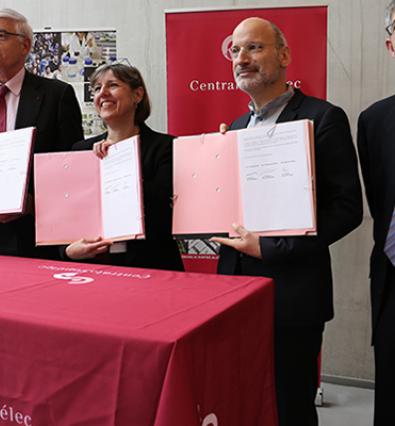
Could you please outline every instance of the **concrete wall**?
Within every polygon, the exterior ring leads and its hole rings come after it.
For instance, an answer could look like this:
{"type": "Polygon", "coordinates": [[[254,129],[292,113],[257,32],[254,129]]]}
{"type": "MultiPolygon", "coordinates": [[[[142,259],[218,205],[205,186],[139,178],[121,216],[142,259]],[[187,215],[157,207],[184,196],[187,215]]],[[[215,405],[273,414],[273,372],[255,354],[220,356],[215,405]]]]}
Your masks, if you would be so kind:
{"type": "MultiPolygon", "coordinates": [[[[142,72],[146,79],[154,107],[150,124],[160,130],[166,130],[165,44],[164,9],[267,6],[329,5],[328,76],[328,99],[345,109],[349,116],[354,133],[359,112],[375,100],[392,94],[395,81],[395,66],[386,53],[384,43],[385,37],[383,15],[387,0],[285,0],[238,0],[87,0],[0,0],[0,7],[13,7],[28,16],[33,27],[37,29],[49,26],[54,28],[97,27],[115,27],[118,32],[119,57],[128,57],[142,72]]],[[[368,257],[371,246],[371,220],[366,209],[363,226],[332,247],[335,284],[336,319],[327,325],[323,357],[323,374],[343,376],[369,380],[373,378],[372,352],[370,346],[370,307],[368,291],[368,257]]]]}

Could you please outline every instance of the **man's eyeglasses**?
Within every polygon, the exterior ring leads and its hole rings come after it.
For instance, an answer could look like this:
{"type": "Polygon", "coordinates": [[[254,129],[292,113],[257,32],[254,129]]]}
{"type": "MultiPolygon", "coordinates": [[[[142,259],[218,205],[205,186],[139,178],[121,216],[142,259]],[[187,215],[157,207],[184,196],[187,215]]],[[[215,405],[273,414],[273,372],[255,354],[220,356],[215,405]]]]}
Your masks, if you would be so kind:
{"type": "Polygon", "coordinates": [[[4,30],[0,30],[0,42],[3,42],[7,40],[10,36],[14,36],[25,37],[25,35],[21,33],[15,33],[4,30]]]}
{"type": "Polygon", "coordinates": [[[386,31],[389,36],[392,36],[393,32],[394,34],[395,26],[395,21],[393,22],[385,28],[386,31]]]}
{"type": "Polygon", "coordinates": [[[274,45],[273,43],[268,44],[254,43],[250,43],[243,46],[239,46],[235,45],[229,48],[229,55],[233,58],[231,59],[236,59],[242,50],[244,50],[246,54],[251,55],[253,55],[259,53],[264,50],[267,46],[274,45]]]}

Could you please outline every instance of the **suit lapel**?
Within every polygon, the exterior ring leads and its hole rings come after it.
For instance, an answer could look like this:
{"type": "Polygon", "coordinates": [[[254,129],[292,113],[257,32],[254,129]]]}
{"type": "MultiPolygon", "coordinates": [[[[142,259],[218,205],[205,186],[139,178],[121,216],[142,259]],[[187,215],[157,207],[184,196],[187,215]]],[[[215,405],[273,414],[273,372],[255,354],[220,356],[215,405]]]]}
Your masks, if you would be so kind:
{"type": "Polygon", "coordinates": [[[246,128],[250,119],[251,113],[247,113],[245,114],[234,121],[231,125],[230,129],[233,130],[243,129],[246,128]]]}
{"type": "Polygon", "coordinates": [[[28,72],[26,72],[22,87],[20,99],[16,119],[15,128],[18,129],[36,125],[37,120],[44,94],[40,87],[40,80],[28,72]]]}
{"type": "Polygon", "coordinates": [[[290,121],[297,119],[298,111],[299,107],[305,96],[301,91],[296,89],[294,94],[286,106],[281,113],[276,122],[279,123],[290,121]]]}
{"type": "MultiPolygon", "coordinates": [[[[386,134],[386,139],[385,143],[388,147],[382,152],[385,152],[385,156],[384,160],[386,164],[385,168],[386,168],[387,179],[389,183],[389,188],[391,193],[392,203],[393,207],[395,204],[395,119],[394,121],[395,113],[395,105],[391,111],[391,115],[388,116],[389,125],[388,130],[386,134]]],[[[390,212],[392,214],[392,208],[390,212]]]]}

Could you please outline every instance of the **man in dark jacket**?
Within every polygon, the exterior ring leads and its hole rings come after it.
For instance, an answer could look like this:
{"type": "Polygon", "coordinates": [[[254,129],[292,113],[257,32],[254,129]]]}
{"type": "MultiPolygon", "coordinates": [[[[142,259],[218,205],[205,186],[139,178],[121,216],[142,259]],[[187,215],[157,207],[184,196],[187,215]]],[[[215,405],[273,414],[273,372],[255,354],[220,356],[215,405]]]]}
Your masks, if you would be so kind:
{"type": "Polygon", "coordinates": [[[238,225],[234,227],[241,237],[233,239],[213,238],[222,244],[219,263],[219,273],[263,276],[275,278],[275,369],[279,422],[279,426],[314,426],[319,424],[314,403],[318,380],[317,360],[321,345],[324,323],[333,317],[332,279],[329,246],[356,228],[362,220],[362,203],[356,156],[347,118],[343,110],[325,101],[304,95],[301,91],[293,89],[286,84],[286,69],[292,59],[286,40],[280,29],[271,22],[258,18],[248,18],[240,23],[233,32],[231,52],[235,79],[238,87],[250,96],[250,112],[232,123],[231,130],[302,119],[314,120],[314,132],[317,199],[317,236],[279,237],[260,237],[238,225]]]}
{"type": "MultiPolygon", "coordinates": [[[[395,414],[392,404],[393,380],[395,373],[395,271],[395,218],[394,214],[395,186],[395,95],[374,104],[361,113],[358,124],[358,148],[368,204],[374,225],[374,246],[371,256],[370,269],[372,316],[373,341],[375,358],[375,402],[374,425],[378,426],[395,424],[395,414]]],[[[388,34],[386,45],[391,56],[395,57],[395,1],[391,1],[386,14],[386,30],[388,34]]]]}
{"type": "MultiPolygon", "coordinates": [[[[32,126],[36,127],[36,137],[34,145],[34,152],[47,152],[69,150],[72,144],[83,138],[80,109],[73,89],[69,84],[56,80],[51,80],[33,75],[25,70],[24,65],[26,58],[30,51],[33,39],[32,29],[24,16],[11,9],[1,9],[0,14],[0,103],[3,119],[0,131],[8,131],[32,126]]],[[[29,207],[25,214],[16,218],[2,216],[0,226],[0,255],[13,255],[20,256],[58,258],[58,248],[43,247],[35,248],[34,218],[33,213],[34,206],[33,183],[31,177],[28,201],[29,207]]]]}

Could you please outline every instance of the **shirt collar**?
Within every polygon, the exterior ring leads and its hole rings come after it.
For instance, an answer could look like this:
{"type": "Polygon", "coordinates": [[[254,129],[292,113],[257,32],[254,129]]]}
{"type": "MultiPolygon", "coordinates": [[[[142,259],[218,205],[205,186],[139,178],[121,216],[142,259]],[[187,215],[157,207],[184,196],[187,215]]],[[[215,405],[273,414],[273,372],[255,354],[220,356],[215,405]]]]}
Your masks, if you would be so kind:
{"type": "Polygon", "coordinates": [[[252,101],[250,101],[248,106],[253,116],[255,116],[257,120],[262,120],[269,117],[276,111],[283,107],[287,104],[294,94],[294,90],[292,86],[288,86],[287,90],[279,96],[267,103],[263,108],[256,112],[254,105],[252,101]]]}
{"type": "Polygon", "coordinates": [[[21,91],[23,82],[25,75],[25,68],[22,68],[18,73],[5,83],[11,93],[12,92],[14,96],[19,96],[21,91]]]}

